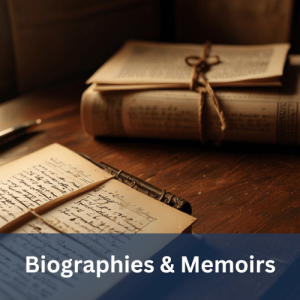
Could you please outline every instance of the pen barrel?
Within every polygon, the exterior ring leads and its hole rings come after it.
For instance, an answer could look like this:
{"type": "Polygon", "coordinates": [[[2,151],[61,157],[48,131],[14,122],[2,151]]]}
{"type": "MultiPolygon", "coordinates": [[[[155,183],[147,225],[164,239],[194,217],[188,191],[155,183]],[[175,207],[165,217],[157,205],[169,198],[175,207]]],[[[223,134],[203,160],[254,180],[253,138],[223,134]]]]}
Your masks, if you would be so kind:
{"type": "Polygon", "coordinates": [[[40,124],[41,122],[41,120],[39,118],[38,120],[30,121],[4,130],[0,131],[0,146],[1,146],[12,141],[13,140],[17,139],[22,136],[27,132],[27,130],[40,124]]]}
{"type": "Polygon", "coordinates": [[[0,135],[0,146],[1,146],[14,140],[20,137],[25,134],[29,126],[25,126],[21,125],[19,126],[13,127],[1,132],[0,135]]]}

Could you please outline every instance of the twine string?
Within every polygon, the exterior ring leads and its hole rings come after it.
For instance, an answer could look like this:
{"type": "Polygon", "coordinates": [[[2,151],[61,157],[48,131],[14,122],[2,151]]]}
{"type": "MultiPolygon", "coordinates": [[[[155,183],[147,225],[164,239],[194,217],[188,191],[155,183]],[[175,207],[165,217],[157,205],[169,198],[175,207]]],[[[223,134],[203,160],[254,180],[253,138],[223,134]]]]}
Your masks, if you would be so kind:
{"type": "Polygon", "coordinates": [[[193,68],[190,84],[190,90],[193,90],[199,93],[198,112],[198,119],[199,137],[202,144],[205,144],[205,140],[202,127],[202,119],[204,103],[204,94],[208,93],[210,96],[221,123],[221,131],[222,133],[219,141],[223,141],[226,125],[225,118],[223,112],[220,107],[219,102],[211,86],[207,80],[204,74],[211,66],[220,63],[219,56],[216,55],[212,56],[209,55],[211,44],[209,41],[204,44],[202,56],[190,55],[185,57],[185,61],[187,65],[193,68]]]}

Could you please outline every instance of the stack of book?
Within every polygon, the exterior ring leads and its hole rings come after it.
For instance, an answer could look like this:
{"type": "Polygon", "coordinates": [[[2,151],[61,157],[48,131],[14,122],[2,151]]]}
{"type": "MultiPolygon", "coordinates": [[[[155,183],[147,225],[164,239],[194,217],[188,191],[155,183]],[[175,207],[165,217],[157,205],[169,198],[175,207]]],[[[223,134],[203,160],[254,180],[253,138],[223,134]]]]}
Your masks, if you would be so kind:
{"type": "MultiPolygon", "coordinates": [[[[86,82],[92,85],[83,93],[81,108],[82,123],[88,134],[95,136],[134,137],[172,139],[182,139],[199,140],[198,108],[199,93],[189,90],[193,69],[185,63],[185,56],[201,56],[203,49],[202,45],[157,43],[129,41],[86,82]]],[[[210,53],[211,57],[218,55],[220,63],[212,66],[204,75],[215,91],[226,120],[225,141],[289,144],[300,144],[298,109],[300,97],[295,80],[299,74],[299,63],[293,58],[290,65],[286,62],[290,44],[274,44],[259,46],[232,46],[212,45],[210,53]]],[[[209,95],[205,95],[206,99],[201,117],[202,129],[209,140],[217,140],[220,136],[220,121],[209,95]]]]}

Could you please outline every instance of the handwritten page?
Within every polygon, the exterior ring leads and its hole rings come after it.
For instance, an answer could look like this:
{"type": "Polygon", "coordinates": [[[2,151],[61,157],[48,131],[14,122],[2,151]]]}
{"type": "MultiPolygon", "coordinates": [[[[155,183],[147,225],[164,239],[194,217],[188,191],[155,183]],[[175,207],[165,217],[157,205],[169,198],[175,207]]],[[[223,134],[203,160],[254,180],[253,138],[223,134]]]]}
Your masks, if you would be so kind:
{"type": "Polygon", "coordinates": [[[16,161],[1,167],[0,184],[0,227],[23,213],[44,203],[65,194],[69,193],[98,179],[103,179],[109,177],[109,174],[85,163],[85,160],[74,153],[59,145],[53,145],[16,161]],[[73,164],[74,159],[80,163],[73,164]]]}
{"type": "MultiPolygon", "coordinates": [[[[111,179],[98,187],[75,198],[43,214],[42,220],[36,218],[14,231],[31,233],[35,232],[49,233],[56,232],[57,227],[61,231],[67,233],[138,233],[142,232],[179,233],[187,229],[195,222],[195,218],[183,213],[132,189],[115,179],[111,179]]],[[[110,177],[108,173],[71,151],[59,145],[55,144],[2,167],[0,182],[0,227],[28,212],[29,209],[37,207],[60,196],[65,195],[95,181],[110,177]]]]}
{"type": "MultiPolygon", "coordinates": [[[[136,191],[116,180],[112,180],[89,192],[75,198],[44,214],[43,219],[65,233],[180,233],[190,226],[196,219],[136,191]]],[[[55,229],[50,227],[38,219],[34,219],[13,232],[18,233],[33,233],[37,232],[46,233],[55,233],[55,229]]]]}

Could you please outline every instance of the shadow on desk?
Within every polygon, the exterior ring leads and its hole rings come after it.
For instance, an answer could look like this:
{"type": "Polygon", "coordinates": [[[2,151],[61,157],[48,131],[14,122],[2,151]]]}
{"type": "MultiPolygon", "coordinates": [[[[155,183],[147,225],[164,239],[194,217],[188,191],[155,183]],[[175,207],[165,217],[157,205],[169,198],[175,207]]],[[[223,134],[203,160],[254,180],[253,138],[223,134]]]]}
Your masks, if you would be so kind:
{"type": "Polygon", "coordinates": [[[35,132],[30,132],[18,137],[3,144],[1,145],[0,143],[0,155],[1,153],[13,148],[14,147],[20,146],[27,141],[34,137],[39,135],[43,133],[43,131],[33,131],[35,132]]]}
{"type": "Polygon", "coordinates": [[[249,143],[227,142],[222,143],[220,146],[213,144],[215,143],[209,142],[204,145],[197,141],[175,140],[152,139],[138,138],[125,138],[103,137],[95,137],[95,140],[106,144],[118,146],[122,145],[126,145],[128,147],[134,147],[138,146],[140,150],[141,149],[162,147],[163,148],[169,148],[188,151],[191,150],[200,151],[208,151],[230,153],[271,153],[292,154],[296,155],[300,154],[300,146],[283,145],[263,144],[249,143]]]}

